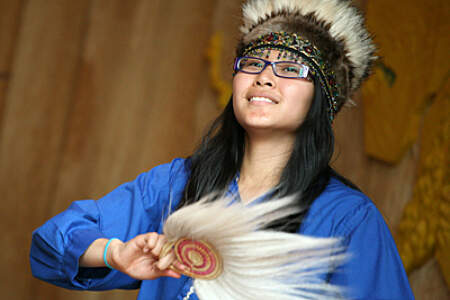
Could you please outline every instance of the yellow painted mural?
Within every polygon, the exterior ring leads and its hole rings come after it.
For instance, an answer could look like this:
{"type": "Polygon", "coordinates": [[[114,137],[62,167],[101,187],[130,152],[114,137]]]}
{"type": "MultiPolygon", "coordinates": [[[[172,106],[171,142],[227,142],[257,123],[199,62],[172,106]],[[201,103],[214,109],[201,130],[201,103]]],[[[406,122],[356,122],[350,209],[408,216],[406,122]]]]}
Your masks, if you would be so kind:
{"type": "Polygon", "coordinates": [[[375,34],[375,40],[378,45],[380,59],[375,66],[374,74],[363,87],[365,148],[369,155],[385,162],[395,164],[402,158],[405,153],[420,136],[420,156],[416,183],[412,200],[408,203],[397,231],[396,239],[402,259],[408,272],[419,267],[434,256],[438,261],[448,286],[450,287],[450,162],[449,158],[450,110],[449,97],[450,51],[450,1],[446,0],[420,1],[416,0],[377,0],[367,2],[367,19],[369,27],[375,34]]]}
{"type": "Polygon", "coordinates": [[[232,87],[230,83],[225,80],[221,77],[221,62],[223,47],[223,37],[221,32],[216,32],[212,37],[206,54],[209,61],[209,76],[211,84],[214,89],[218,94],[218,105],[222,108],[226,106],[232,93],[232,87]]]}
{"type": "Polygon", "coordinates": [[[375,67],[373,76],[364,84],[362,89],[364,105],[365,147],[367,153],[373,157],[389,163],[397,163],[412,144],[416,142],[421,122],[429,99],[436,94],[445,81],[450,69],[449,51],[450,47],[450,1],[444,0],[421,1],[417,0],[376,0],[367,2],[367,9],[366,13],[368,26],[374,37],[379,49],[378,54],[380,58],[375,67]]]}
{"type": "Polygon", "coordinates": [[[406,269],[410,271],[420,266],[433,256],[437,258],[442,270],[448,286],[450,286],[450,170],[450,158],[449,154],[450,146],[450,87],[448,83],[446,89],[439,94],[425,117],[421,140],[421,151],[419,163],[419,174],[415,188],[413,198],[407,205],[396,235],[397,244],[406,269]]]}

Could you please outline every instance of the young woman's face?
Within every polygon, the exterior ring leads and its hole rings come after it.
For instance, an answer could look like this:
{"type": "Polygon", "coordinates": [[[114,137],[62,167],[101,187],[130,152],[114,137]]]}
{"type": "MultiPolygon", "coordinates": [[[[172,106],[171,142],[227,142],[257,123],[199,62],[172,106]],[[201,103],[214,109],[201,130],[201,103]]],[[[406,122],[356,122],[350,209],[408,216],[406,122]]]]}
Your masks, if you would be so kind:
{"type": "MultiPolygon", "coordinates": [[[[312,82],[305,79],[294,78],[294,79],[277,77],[273,72],[272,68],[269,64],[261,74],[250,74],[239,72],[234,76],[233,85],[233,104],[235,116],[240,124],[247,132],[267,130],[283,132],[294,134],[295,130],[302,124],[310,108],[314,93],[314,86],[312,82]]],[[[265,60],[277,61],[278,51],[271,51],[269,58],[265,60]]]]}

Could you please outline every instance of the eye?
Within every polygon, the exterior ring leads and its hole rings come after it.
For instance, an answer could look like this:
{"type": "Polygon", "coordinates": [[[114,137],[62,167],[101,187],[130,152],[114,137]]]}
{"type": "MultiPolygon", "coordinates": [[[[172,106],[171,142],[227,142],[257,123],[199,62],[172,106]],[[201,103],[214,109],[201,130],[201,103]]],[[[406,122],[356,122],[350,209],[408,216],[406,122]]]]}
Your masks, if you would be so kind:
{"type": "Polygon", "coordinates": [[[242,59],[240,65],[241,68],[244,69],[259,69],[263,68],[264,64],[262,61],[255,59],[242,59]]]}
{"type": "Polygon", "coordinates": [[[288,73],[298,74],[299,72],[300,71],[298,66],[287,66],[282,69],[283,72],[288,73]]]}
{"type": "Polygon", "coordinates": [[[284,74],[288,74],[292,75],[295,74],[299,74],[299,73],[301,69],[301,65],[294,63],[278,63],[277,66],[277,70],[282,73],[284,74]]]}
{"type": "Polygon", "coordinates": [[[278,62],[276,65],[276,70],[278,75],[285,77],[292,78],[296,78],[303,77],[304,72],[307,71],[307,67],[304,65],[294,62],[278,62]]]}
{"type": "Polygon", "coordinates": [[[256,61],[250,61],[248,64],[248,66],[261,67],[264,65],[260,62],[256,61]]]}

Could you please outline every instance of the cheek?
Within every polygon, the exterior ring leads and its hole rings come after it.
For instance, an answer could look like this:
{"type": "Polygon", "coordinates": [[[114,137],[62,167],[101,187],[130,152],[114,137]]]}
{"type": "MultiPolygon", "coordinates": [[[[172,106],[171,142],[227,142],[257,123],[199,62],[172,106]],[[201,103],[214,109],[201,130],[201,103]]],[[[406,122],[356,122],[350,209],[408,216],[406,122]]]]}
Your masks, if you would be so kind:
{"type": "Polygon", "coordinates": [[[239,73],[233,77],[233,88],[232,93],[233,97],[232,99],[233,103],[233,107],[236,118],[239,119],[240,111],[241,107],[244,103],[244,101],[243,101],[246,96],[248,89],[251,85],[251,81],[246,74],[243,74],[239,73]]]}
{"type": "Polygon", "coordinates": [[[285,100],[289,102],[289,110],[288,114],[300,121],[304,120],[311,106],[314,95],[314,88],[313,84],[303,81],[301,85],[294,85],[285,87],[284,91],[285,91],[284,95],[285,100]]]}
{"type": "Polygon", "coordinates": [[[280,89],[284,92],[284,96],[291,98],[295,97],[303,99],[308,100],[312,99],[314,92],[314,84],[308,81],[302,80],[301,81],[291,82],[292,81],[285,82],[281,82],[280,85],[280,89]]]}
{"type": "Polygon", "coordinates": [[[253,83],[254,76],[242,73],[237,73],[233,78],[233,94],[235,94],[239,96],[245,95],[246,92],[248,88],[250,88],[253,83]]]}
{"type": "Polygon", "coordinates": [[[233,91],[234,92],[237,88],[238,90],[238,88],[240,81],[239,77],[239,73],[238,73],[234,76],[233,77],[232,85],[233,91]]]}

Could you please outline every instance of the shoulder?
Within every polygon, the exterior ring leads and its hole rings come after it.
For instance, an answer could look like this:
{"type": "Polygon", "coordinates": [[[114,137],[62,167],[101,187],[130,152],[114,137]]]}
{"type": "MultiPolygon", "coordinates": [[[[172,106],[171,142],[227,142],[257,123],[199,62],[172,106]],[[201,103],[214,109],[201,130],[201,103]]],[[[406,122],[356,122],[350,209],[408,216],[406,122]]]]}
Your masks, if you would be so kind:
{"type": "Polygon", "coordinates": [[[153,188],[157,188],[163,190],[172,188],[180,185],[184,186],[189,176],[189,165],[190,163],[188,159],[181,158],[177,158],[168,163],[159,165],[142,174],[138,176],[137,180],[139,184],[143,189],[144,194],[148,192],[153,188]]]}
{"type": "Polygon", "coordinates": [[[159,165],[140,175],[136,180],[144,197],[144,198],[153,200],[159,198],[166,199],[173,196],[174,200],[178,199],[184,189],[190,173],[189,168],[190,163],[189,159],[177,158],[166,164],[159,165]]]}
{"type": "Polygon", "coordinates": [[[174,158],[171,162],[159,165],[149,170],[148,172],[144,173],[147,176],[152,177],[156,179],[161,178],[169,179],[170,176],[178,175],[179,176],[187,176],[189,168],[190,163],[189,159],[181,158],[174,158]]]}
{"type": "Polygon", "coordinates": [[[157,166],[141,174],[134,180],[122,184],[112,191],[96,201],[97,207],[105,214],[122,214],[127,215],[132,210],[134,215],[138,212],[149,214],[145,217],[154,216],[155,220],[160,218],[161,210],[170,203],[176,205],[182,194],[189,176],[188,167],[188,160],[180,158],[176,158],[171,162],[157,166]]]}
{"type": "Polygon", "coordinates": [[[318,236],[347,236],[359,226],[362,224],[369,225],[373,224],[374,226],[379,222],[384,223],[384,219],[372,201],[363,193],[347,186],[336,178],[332,177],[329,183],[323,192],[314,201],[310,207],[301,227],[302,233],[318,236]]]}

